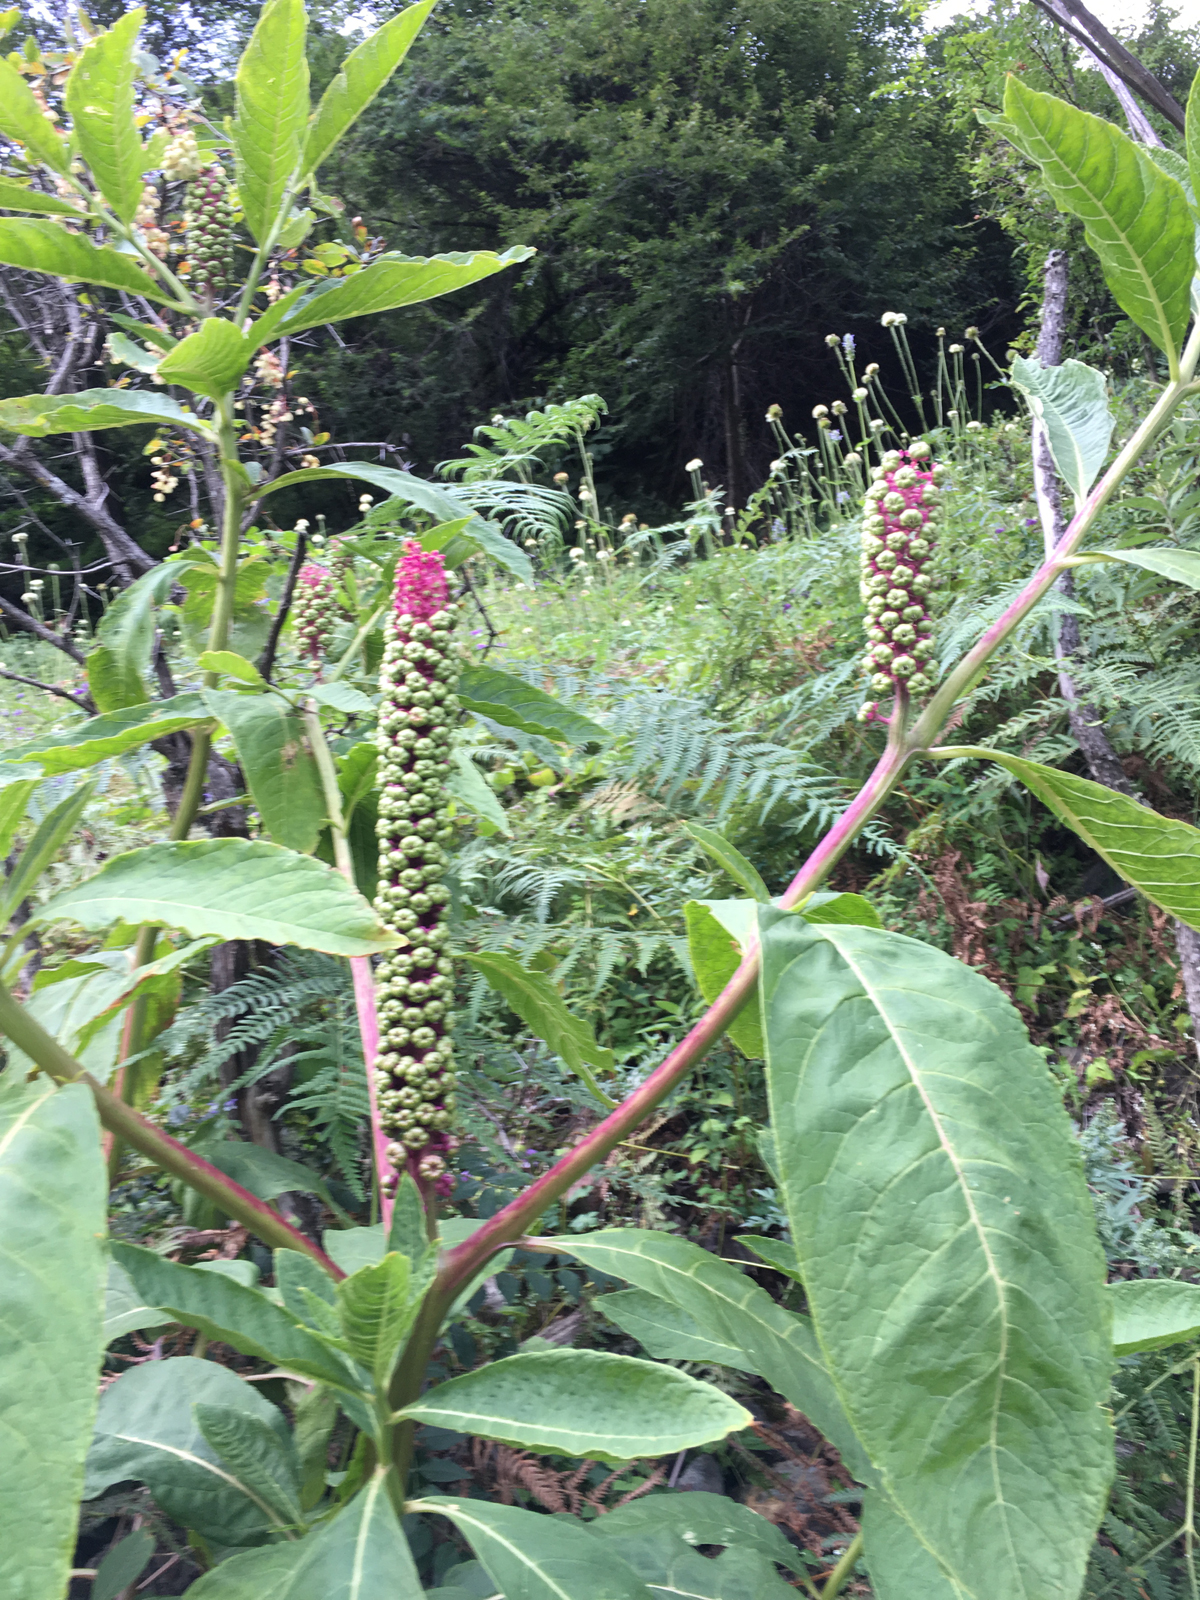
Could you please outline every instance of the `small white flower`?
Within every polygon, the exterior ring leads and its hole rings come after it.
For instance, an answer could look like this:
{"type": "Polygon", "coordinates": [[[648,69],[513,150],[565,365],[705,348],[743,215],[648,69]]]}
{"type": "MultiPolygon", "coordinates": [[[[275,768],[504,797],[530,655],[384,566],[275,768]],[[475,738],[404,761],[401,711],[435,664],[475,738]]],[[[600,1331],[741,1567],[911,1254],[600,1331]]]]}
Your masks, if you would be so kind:
{"type": "Polygon", "coordinates": [[[785,463],[780,459],[771,461],[769,470],[773,474],[784,471],[785,463]]]}
{"type": "Polygon", "coordinates": [[[308,519],[300,518],[294,525],[294,531],[301,533],[305,533],[308,531],[310,524],[308,519]]]}
{"type": "Polygon", "coordinates": [[[685,466],[685,470],[689,473],[699,470],[703,465],[702,459],[697,457],[690,460],[685,466]]]}
{"type": "Polygon", "coordinates": [[[864,387],[860,386],[853,391],[852,398],[857,402],[865,401],[868,397],[868,390],[864,387]]]}

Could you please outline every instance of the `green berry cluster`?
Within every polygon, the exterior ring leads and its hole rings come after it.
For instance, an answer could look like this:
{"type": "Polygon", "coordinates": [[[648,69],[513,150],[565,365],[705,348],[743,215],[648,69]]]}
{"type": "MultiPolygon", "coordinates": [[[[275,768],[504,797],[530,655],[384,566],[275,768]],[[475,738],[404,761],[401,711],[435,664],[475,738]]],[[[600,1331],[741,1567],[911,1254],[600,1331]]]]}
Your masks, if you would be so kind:
{"type": "Polygon", "coordinates": [[[945,468],[929,464],[930,446],[918,440],[903,451],[890,451],[873,472],[873,482],[867,491],[861,550],[861,595],[866,608],[864,624],[869,646],[863,661],[873,694],[884,695],[902,687],[917,695],[933,687],[930,601],[939,584],[930,567],[937,531],[937,512],[945,468]]]}
{"type": "Polygon", "coordinates": [[[329,571],[316,563],[306,563],[297,575],[292,607],[293,620],[303,653],[318,663],[325,657],[337,613],[334,587],[329,571]]]}
{"type": "Polygon", "coordinates": [[[448,602],[441,560],[409,540],[397,571],[397,609],[388,623],[380,681],[382,695],[379,725],[379,885],[375,906],[384,924],[404,934],[410,944],[386,958],[375,972],[381,1047],[375,1063],[377,1101],[395,1173],[407,1166],[421,1178],[444,1189],[449,1183],[445,1159],[455,1145],[449,1133],[455,1111],[452,1028],[454,983],[444,912],[449,893],[442,879],[447,861],[444,847],[452,837],[445,787],[457,700],[451,690],[460,669],[450,650],[456,608],[448,602]]]}
{"type": "Polygon", "coordinates": [[[229,197],[229,185],[223,168],[217,163],[204,168],[189,185],[187,196],[187,253],[190,260],[193,284],[201,293],[215,297],[231,283],[233,276],[232,209],[229,197]]]}

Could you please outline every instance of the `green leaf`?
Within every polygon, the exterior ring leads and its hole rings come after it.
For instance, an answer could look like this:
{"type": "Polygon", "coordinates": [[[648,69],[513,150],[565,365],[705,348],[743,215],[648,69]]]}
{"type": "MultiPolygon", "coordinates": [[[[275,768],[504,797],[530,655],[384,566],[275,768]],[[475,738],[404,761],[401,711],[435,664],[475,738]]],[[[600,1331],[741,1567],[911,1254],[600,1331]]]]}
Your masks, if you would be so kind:
{"type": "Polygon", "coordinates": [[[1185,141],[1187,161],[1193,195],[1200,194],[1200,91],[1197,86],[1200,82],[1200,73],[1196,74],[1190,91],[1186,111],[1185,141]]]}
{"type": "Polygon", "coordinates": [[[347,713],[371,713],[375,708],[375,702],[366,694],[350,685],[340,681],[335,681],[327,684],[316,684],[308,691],[310,696],[317,704],[335,710],[347,713]]]}
{"type": "Polygon", "coordinates": [[[279,325],[277,337],[289,336],[313,327],[428,301],[479,281],[531,258],[535,249],[519,245],[499,254],[490,251],[445,253],[428,257],[389,252],[348,278],[327,280],[311,291],[279,325]]]}
{"type": "Polygon", "coordinates": [[[422,1422],[540,1452],[589,1458],[615,1464],[643,1456],[658,1456],[722,1439],[753,1420],[743,1407],[719,1390],[671,1367],[595,1350],[554,1349],[510,1356],[434,1387],[401,1413],[422,1422]]]}
{"type": "Polygon", "coordinates": [[[0,1302],[4,1329],[0,1344],[0,1589],[6,1600],[61,1600],[72,1563],[85,1458],[91,1437],[103,1345],[101,1321],[106,1267],[103,1250],[107,1184],[100,1149],[100,1131],[91,1094],[82,1085],[59,1088],[40,1075],[30,1083],[12,1069],[0,1074],[0,1212],[4,1219],[3,1247],[0,1251],[0,1302]]]}
{"type": "Polygon", "coordinates": [[[42,162],[64,176],[69,173],[70,151],[61,134],[45,116],[26,79],[6,58],[0,57],[0,133],[24,146],[30,157],[36,162],[42,162]]]}
{"type": "Polygon", "coordinates": [[[10,783],[0,790],[0,858],[8,856],[15,835],[24,818],[30,796],[38,786],[40,777],[34,777],[10,783]]]}
{"type": "MultiPolygon", "coordinates": [[[[282,1414],[234,1372],[213,1362],[183,1356],[140,1364],[123,1373],[101,1396],[92,1446],[88,1456],[84,1498],[96,1498],[112,1485],[130,1479],[145,1483],[164,1514],[218,1544],[236,1546],[260,1542],[279,1521],[270,1507],[221,1462],[198,1428],[195,1413],[197,1403],[231,1407],[274,1429],[285,1449],[289,1433],[282,1414]]],[[[210,1273],[207,1280],[215,1286],[223,1280],[210,1273]]]]}
{"type": "Polygon", "coordinates": [[[760,875],[751,863],[717,831],[692,822],[683,822],[683,829],[737,885],[758,902],[769,902],[771,897],[760,875]]]}
{"type": "Polygon", "coordinates": [[[303,1525],[303,1513],[299,1502],[300,1468],[290,1433],[282,1438],[276,1426],[239,1408],[199,1401],[193,1409],[202,1436],[220,1460],[283,1524],[303,1525]]]}
{"type": "Polygon", "coordinates": [[[813,1422],[838,1450],[858,1481],[871,1484],[877,1479],[852,1430],[831,1381],[809,1320],[784,1310],[761,1288],[735,1267],[686,1240],[647,1229],[608,1229],[577,1236],[558,1236],[545,1241],[558,1250],[664,1300],[686,1312],[705,1334],[725,1346],[743,1351],[742,1369],[758,1373],[813,1422]]]}
{"type": "Polygon", "coordinates": [[[913,1600],[914,1595],[923,1600],[971,1600],[968,1592],[956,1581],[947,1576],[930,1551],[918,1540],[910,1526],[886,1497],[877,1491],[868,1491],[864,1499],[861,1517],[865,1556],[875,1600],[913,1600]]]}
{"type": "Polygon", "coordinates": [[[1200,1285],[1168,1279],[1141,1279],[1115,1282],[1107,1286],[1113,1313],[1112,1339],[1115,1354],[1121,1356],[1164,1347],[1200,1336],[1200,1285]]]}
{"type": "Polygon", "coordinates": [[[491,829],[511,837],[512,828],[504,808],[468,753],[459,747],[451,751],[452,767],[445,788],[464,809],[491,825],[491,829]]]}
{"type": "Polygon", "coordinates": [[[804,905],[800,913],[806,921],[817,924],[833,923],[880,928],[882,923],[877,911],[864,896],[848,893],[816,893],[804,905]]]}
{"type": "Polygon", "coordinates": [[[765,1237],[746,1234],[738,1234],[737,1242],[750,1249],[767,1264],[798,1282],[802,1282],[794,1246],[784,1241],[765,1237]]]}
{"type": "Polygon", "coordinates": [[[609,1527],[607,1515],[585,1525],[604,1548],[599,1554],[606,1560],[618,1555],[646,1584],[657,1600],[674,1600],[683,1595],[689,1600],[795,1600],[796,1590],[779,1577],[771,1563],[755,1551],[727,1550],[715,1560],[701,1556],[671,1528],[643,1527],[635,1531],[609,1527]]]}
{"type": "Polygon", "coordinates": [[[197,665],[201,670],[225,675],[259,690],[265,690],[267,686],[257,667],[244,657],[231,650],[201,652],[197,660],[197,665]]]}
{"type": "Polygon", "coordinates": [[[1004,108],[1017,146],[1040,167],[1047,187],[1058,208],[1083,220],[1087,240],[1099,259],[1108,286],[1124,312],[1174,361],[1190,316],[1190,287],[1195,269],[1192,214],[1180,184],[1157,167],[1119,128],[1052,96],[1027,88],[1017,77],[1009,75],[1004,108]]]}
{"type": "Polygon", "coordinates": [[[377,1392],[385,1391],[395,1364],[432,1276],[425,1261],[417,1273],[406,1255],[392,1251],[376,1264],[362,1267],[337,1285],[337,1303],[343,1334],[351,1353],[373,1376],[377,1392]]]}
{"type": "MultiPolygon", "coordinates": [[[[689,955],[699,988],[705,1001],[711,1004],[723,990],[743,959],[743,950],[706,904],[689,900],[684,907],[689,955]]],[[[756,996],[751,998],[727,1028],[728,1034],[747,1056],[760,1059],[765,1055],[760,1008],[756,996]]]]}
{"type": "MultiPolygon", "coordinates": [[[[50,220],[1,218],[0,223],[0,263],[53,276],[69,282],[85,282],[142,296],[154,301],[173,304],[173,296],[133,258],[107,245],[95,245],[86,235],[69,233],[65,228],[50,220]]],[[[71,396],[27,397],[24,403],[27,407],[40,399],[47,406],[81,400],[81,394],[71,396]]],[[[139,398],[170,406],[170,400],[147,393],[139,398]]],[[[115,391],[130,398],[138,391],[115,391]]],[[[0,70],[0,100],[3,96],[3,74],[0,70]]],[[[15,406],[23,402],[8,400],[4,406],[15,406]]],[[[83,391],[95,394],[108,394],[114,391],[83,391]]],[[[98,426],[116,426],[113,421],[98,426]]],[[[45,431],[75,431],[71,428],[45,431]]]]}
{"type": "Polygon", "coordinates": [[[103,1315],[103,1341],[106,1347],[116,1339],[132,1331],[141,1331],[160,1327],[171,1321],[159,1307],[147,1305],[126,1272],[114,1262],[109,1261],[103,1315]]]}
{"type": "Polygon", "coordinates": [[[231,690],[204,689],[201,696],[212,713],[228,730],[236,746],[237,758],[265,829],[277,844],[310,856],[328,817],[314,754],[307,743],[302,717],[286,701],[273,693],[249,694],[231,690]]]}
{"type": "Polygon", "coordinates": [[[544,1043],[576,1073],[600,1102],[610,1109],[616,1104],[598,1085],[590,1067],[607,1074],[614,1070],[613,1052],[598,1045],[589,1023],[569,1010],[550,977],[545,973],[525,970],[515,958],[499,952],[464,953],[463,959],[482,973],[489,985],[544,1043]]]}
{"type": "Polygon", "coordinates": [[[298,1321],[318,1332],[341,1339],[341,1330],[336,1311],[336,1285],[309,1255],[293,1250],[276,1250],[274,1254],[276,1285],[285,1309],[298,1321]]]}
{"type": "Polygon", "coordinates": [[[162,351],[169,351],[179,342],[168,332],[162,328],[149,324],[110,310],[107,314],[110,320],[131,334],[135,335],[162,351]]]}
{"type": "Polygon", "coordinates": [[[428,1250],[437,1248],[436,1243],[430,1241],[425,1206],[418,1188],[411,1175],[405,1172],[400,1179],[394,1201],[392,1219],[388,1240],[388,1249],[404,1255],[413,1263],[423,1261],[428,1250]]]}
{"type": "Polygon", "coordinates": [[[233,136],[237,167],[237,189],[249,230],[261,245],[273,230],[288,185],[296,178],[309,110],[309,72],[306,51],[306,20],[303,0],[267,0],[237,70],[233,136]]]}
{"type": "Polygon", "coordinates": [[[177,927],[197,938],[214,933],[222,939],[257,939],[345,956],[368,955],[395,947],[398,939],[382,927],[368,903],[331,867],[266,841],[229,838],[155,844],[112,858],[92,878],[56,896],[35,912],[38,921],[72,920],[90,931],[101,931],[117,920],[177,927]]]}
{"type": "Polygon", "coordinates": [[[421,0],[392,18],[351,52],[325,92],[311,121],[304,150],[303,169],[305,173],[315,173],[343,135],[381,91],[405,57],[413,41],[433,7],[435,0],[421,0]]]}
{"type": "Polygon", "coordinates": [[[1132,550],[1105,549],[1092,552],[1097,556],[1110,560],[1121,561],[1195,589],[1200,589],[1200,552],[1169,547],[1142,547],[1132,550]]]}
{"type": "Polygon", "coordinates": [[[15,866],[0,889],[1,921],[6,922],[31,892],[42,874],[66,842],[75,832],[84,810],[93,793],[94,784],[88,783],[81,786],[58,803],[42,820],[23,850],[15,866]]]}
{"type": "Polygon", "coordinates": [[[1082,778],[1002,752],[976,747],[962,747],[962,755],[990,760],[1006,768],[1129,883],[1172,916],[1200,929],[1200,830],[1184,822],[1165,817],[1112,790],[1082,778]]]}
{"type": "MultiPolygon", "coordinates": [[[[260,1145],[232,1139],[204,1146],[205,1158],[227,1176],[261,1200],[273,1200],[285,1193],[298,1192],[315,1194],[334,1210],[338,1209],[323,1178],[306,1167],[260,1145]]],[[[314,1270],[328,1281],[327,1275],[314,1265],[314,1270]]]]}
{"type": "Polygon", "coordinates": [[[141,7],[126,13],[113,27],[87,41],[67,79],[64,102],[72,120],[74,143],[87,163],[107,204],[122,223],[131,223],[140,203],[143,185],[144,154],[134,115],[135,48],[146,13],[141,7]]]}
{"type": "Polygon", "coordinates": [[[374,1265],[382,1261],[387,1249],[387,1242],[383,1223],[370,1226],[326,1231],[323,1237],[323,1249],[340,1269],[350,1276],[365,1266],[374,1265]]]}
{"type": "Polygon", "coordinates": [[[42,736],[4,752],[6,761],[35,763],[48,776],[88,767],[178,730],[212,723],[211,715],[198,694],[179,694],[167,700],[124,707],[75,724],[58,733],[42,736]]]}
{"type": "Polygon", "coordinates": [[[156,1539],[147,1529],[139,1529],[121,1540],[109,1550],[100,1563],[92,1587],[90,1600],[114,1600],[140,1576],[156,1551],[156,1539]]]}
{"type": "MultiPolygon", "coordinates": [[[[79,204],[29,187],[9,178],[0,178],[0,208],[8,210],[69,216],[79,220],[86,220],[86,213],[79,204]]],[[[4,88],[0,88],[1,96],[4,88]]]]}
{"type": "MultiPolygon", "coordinates": [[[[212,438],[212,431],[203,421],[165,395],[151,391],[104,388],[54,396],[30,395],[0,400],[0,430],[37,438],[64,433],[96,431],[142,424],[182,427],[212,438]]],[[[6,222],[0,218],[0,246],[6,222]]],[[[130,292],[146,294],[146,288],[132,288],[130,292]]]]}
{"type": "Polygon", "coordinates": [[[626,1536],[642,1532],[669,1531],[689,1545],[710,1545],[730,1547],[740,1551],[751,1551],[805,1576],[809,1570],[799,1550],[790,1543],[779,1528],[757,1513],[723,1495],[694,1491],[677,1494],[655,1493],[619,1506],[587,1526],[599,1534],[626,1536]]]}
{"type": "Polygon", "coordinates": [[[161,357],[161,351],[141,346],[118,331],[108,334],[107,349],[110,358],[144,373],[152,373],[157,372],[161,357]]]}
{"type": "Polygon", "coordinates": [[[748,1370],[745,1356],[740,1349],[723,1344],[708,1335],[694,1318],[671,1303],[640,1289],[628,1289],[604,1294],[595,1302],[596,1306],[621,1329],[639,1342],[649,1355],[659,1360],[707,1362],[748,1370]]]}
{"type": "Polygon", "coordinates": [[[1011,366],[1012,383],[1024,394],[1034,415],[1044,423],[1056,467],[1078,502],[1085,498],[1106,460],[1116,420],[1108,405],[1107,382],[1103,373],[1081,362],[1069,359],[1057,366],[1043,368],[1037,359],[1016,355],[1011,366]]]}
{"type": "Polygon", "coordinates": [[[409,1511],[430,1511],[446,1516],[468,1540],[495,1586],[506,1596],[519,1596],[521,1600],[655,1600],[648,1588],[627,1564],[611,1553],[606,1558],[597,1547],[596,1537],[579,1521],[547,1516],[479,1500],[461,1500],[440,1496],[429,1496],[409,1503],[409,1511]]]}
{"type": "Polygon", "coordinates": [[[159,376],[166,382],[180,384],[217,402],[235,388],[249,365],[256,345],[233,322],[214,316],[202,320],[197,331],[187,336],[163,357],[158,367],[159,376]]]}
{"type": "Polygon", "coordinates": [[[423,1600],[423,1590],[406,1540],[390,1503],[384,1474],[378,1471],[346,1508],[300,1541],[235,1554],[198,1579],[188,1590],[189,1600],[423,1600]]]}
{"type": "Polygon", "coordinates": [[[1014,1594],[1076,1596],[1113,1473],[1112,1434],[1106,1410],[1111,1360],[1103,1261],[1076,1141],[1056,1086],[1009,1000],[982,975],[923,942],[869,928],[811,925],[782,911],[760,910],[770,1105],[782,1191],[816,1335],[851,1424],[915,1535],[975,1600],[1010,1600],[1014,1594]]]}
{"type": "MultiPolygon", "coordinates": [[[[469,508],[448,489],[427,482],[399,469],[363,462],[319,468],[306,468],[285,474],[265,485],[258,491],[258,497],[303,483],[339,478],[365,481],[386,491],[389,496],[438,518],[441,522],[460,521],[469,508]]],[[[491,559],[526,583],[533,584],[533,568],[527,553],[515,542],[506,538],[495,526],[471,512],[465,531],[491,559]]]]}
{"type": "Polygon", "coordinates": [[[584,746],[590,743],[606,747],[613,739],[607,731],[575,708],[511,674],[497,668],[471,663],[463,668],[457,687],[457,694],[464,709],[525,733],[576,746],[584,746]]]}
{"type": "Polygon", "coordinates": [[[113,1242],[113,1259],[122,1267],[147,1303],[159,1306],[173,1320],[198,1329],[242,1352],[336,1387],[359,1393],[363,1386],[345,1359],[289,1313],[258,1291],[227,1277],[171,1262],[141,1247],[113,1242]]]}
{"type": "Polygon", "coordinates": [[[155,609],[170,593],[190,563],[161,563],[121,591],[107,608],[96,629],[96,646],[87,657],[88,684],[101,713],[144,703],[148,698],[144,675],[150,664],[155,636],[155,609]]]}

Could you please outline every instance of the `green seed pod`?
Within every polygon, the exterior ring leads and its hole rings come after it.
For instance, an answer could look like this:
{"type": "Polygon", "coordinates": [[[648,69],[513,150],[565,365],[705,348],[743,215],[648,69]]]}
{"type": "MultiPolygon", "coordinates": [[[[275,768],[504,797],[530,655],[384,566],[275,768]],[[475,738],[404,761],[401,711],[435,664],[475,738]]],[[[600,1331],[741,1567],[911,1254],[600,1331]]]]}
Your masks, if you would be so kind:
{"type": "Polygon", "coordinates": [[[941,495],[934,483],[944,469],[931,465],[929,445],[919,440],[906,450],[888,452],[866,494],[861,551],[863,575],[861,586],[865,606],[864,629],[870,646],[862,661],[873,695],[905,689],[910,693],[926,693],[933,683],[929,663],[934,651],[928,636],[932,629],[924,599],[938,587],[929,569],[936,527],[934,508],[941,495]]]}

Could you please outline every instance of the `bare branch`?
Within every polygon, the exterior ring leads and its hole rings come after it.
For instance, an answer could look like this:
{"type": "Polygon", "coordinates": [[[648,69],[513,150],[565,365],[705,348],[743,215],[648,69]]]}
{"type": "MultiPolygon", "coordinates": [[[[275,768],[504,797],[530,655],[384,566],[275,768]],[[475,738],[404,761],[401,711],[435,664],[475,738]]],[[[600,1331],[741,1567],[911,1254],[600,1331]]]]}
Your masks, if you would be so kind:
{"type": "Polygon", "coordinates": [[[269,636],[263,652],[256,664],[264,679],[270,681],[280,637],[290,610],[299,571],[304,561],[307,541],[303,531],[297,533],[297,541],[276,616],[273,620],[269,636]]]}
{"type": "Polygon", "coordinates": [[[90,714],[95,714],[96,706],[89,695],[73,692],[0,667],[0,678],[5,679],[36,688],[50,694],[67,700],[90,714]]]}
{"type": "Polygon", "coordinates": [[[0,613],[18,626],[34,634],[39,638],[61,650],[79,665],[84,665],[85,658],[73,641],[58,634],[27,612],[0,596],[0,613]]]}
{"type": "Polygon", "coordinates": [[[1086,48],[1094,56],[1111,83],[1110,73],[1129,87],[1181,133],[1187,129],[1184,110],[1161,82],[1078,0],[1032,0],[1033,4],[1086,48]]]}

